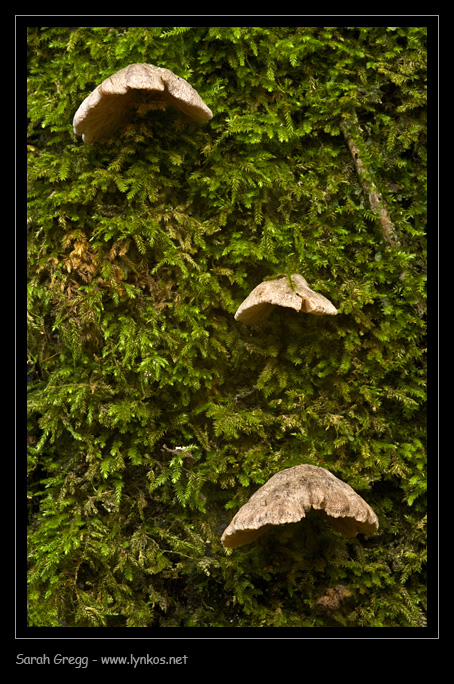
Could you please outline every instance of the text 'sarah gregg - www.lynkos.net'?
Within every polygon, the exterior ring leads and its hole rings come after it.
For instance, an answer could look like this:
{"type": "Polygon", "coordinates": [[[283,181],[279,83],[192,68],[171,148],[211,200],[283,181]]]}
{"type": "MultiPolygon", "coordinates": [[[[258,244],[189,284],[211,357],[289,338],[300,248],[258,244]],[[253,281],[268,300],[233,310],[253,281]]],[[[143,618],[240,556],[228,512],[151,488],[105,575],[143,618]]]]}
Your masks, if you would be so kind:
{"type": "Polygon", "coordinates": [[[181,665],[187,664],[188,655],[176,656],[153,656],[148,654],[141,656],[135,656],[131,654],[128,656],[100,656],[97,658],[90,658],[87,656],[65,656],[61,654],[56,654],[52,656],[45,654],[37,656],[27,656],[23,654],[18,654],[16,658],[16,665],[62,665],[71,666],[77,669],[84,669],[88,667],[90,663],[94,663],[104,665],[124,665],[136,667],[138,666],[159,665],[181,665]]]}

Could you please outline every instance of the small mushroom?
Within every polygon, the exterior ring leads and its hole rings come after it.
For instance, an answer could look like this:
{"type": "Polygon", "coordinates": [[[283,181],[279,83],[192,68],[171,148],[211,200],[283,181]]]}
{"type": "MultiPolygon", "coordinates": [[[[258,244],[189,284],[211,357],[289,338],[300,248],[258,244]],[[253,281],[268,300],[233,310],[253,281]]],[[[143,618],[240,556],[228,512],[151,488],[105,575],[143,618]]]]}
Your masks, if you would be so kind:
{"type": "Polygon", "coordinates": [[[258,323],[268,317],[274,306],[281,306],[295,309],[297,311],[319,315],[337,315],[337,310],[327,298],[311,289],[304,277],[298,274],[292,274],[291,278],[295,286],[293,290],[287,277],[263,282],[251,291],[249,295],[243,302],[235,313],[235,319],[248,325],[258,323]]]}
{"type": "Polygon", "coordinates": [[[209,120],[214,116],[196,91],[187,81],[165,68],[140,63],[127,66],[106,79],[82,102],[73,119],[74,133],[82,135],[84,142],[92,142],[108,137],[121,125],[127,121],[134,103],[139,103],[143,94],[144,100],[157,108],[164,108],[168,105],[176,107],[197,122],[209,120]]]}
{"type": "Polygon", "coordinates": [[[321,467],[305,464],[282,470],[273,476],[253,494],[249,501],[238,511],[222,535],[221,540],[225,547],[230,548],[249,543],[255,540],[268,530],[271,526],[299,522],[310,509],[321,509],[326,513],[332,526],[345,537],[353,537],[360,533],[372,533],[378,530],[378,518],[372,509],[349,485],[335,477],[332,473],[321,467]]]}

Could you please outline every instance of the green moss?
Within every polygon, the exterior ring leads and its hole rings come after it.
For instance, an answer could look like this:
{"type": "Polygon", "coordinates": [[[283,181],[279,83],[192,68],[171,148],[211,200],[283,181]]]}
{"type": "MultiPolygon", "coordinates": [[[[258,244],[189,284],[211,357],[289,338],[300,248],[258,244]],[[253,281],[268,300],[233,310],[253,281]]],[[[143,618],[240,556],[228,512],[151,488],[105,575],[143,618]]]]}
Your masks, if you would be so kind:
{"type": "Polygon", "coordinates": [[[166,27],[29,28],[28,229],[29,495],[29,626],[111,627],[223,626],[404,627],[425,625],[426,607],[425,395],[426,29],[406,27],[166,27]],[[316,516],[233,551],[224,551],[219,538],[235,511],[275,472],[300,462],[324,466],[352,486],[371,504],[381,521],[378,535],[345,540],[316,516]],[[80,103],[106,76],[135,61],[167,67],[191,82],[215,115],[208,124],[191,124],[176,111],[138,113],[108,141],[91,146],[72,133],[72,118],[80,103]],[[279,308],[261,325],[249,328],[233,319],[237,307],[258,282],[277,274],[299,272],[340,310],[336,317],[314,317],[279,308]],[[358,175],[340,126],[354,115],[363,163],[382,196],[400,244],[387,245],[358,175]],[[318,611],[316,599],[338,583],[348,588],[348,598],[334,611],[318,611]]]}

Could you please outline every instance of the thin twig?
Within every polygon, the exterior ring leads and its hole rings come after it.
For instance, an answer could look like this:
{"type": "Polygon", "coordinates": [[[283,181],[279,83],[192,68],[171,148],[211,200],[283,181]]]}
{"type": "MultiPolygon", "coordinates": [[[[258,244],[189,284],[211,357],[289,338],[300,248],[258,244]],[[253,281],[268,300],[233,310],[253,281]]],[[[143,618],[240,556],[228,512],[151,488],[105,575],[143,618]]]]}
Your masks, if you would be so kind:
{"type": "Polygon", "coordinates": [[[384,239],[390,247],[399,246],[399,242],[395,230],[380,192],[372,179],[360,155],[360,151],[355,142],[352,135],[351,128],[346,122],[342,122],[340,126],[354,162],[356,170],[362,185],[364,192],[368,198],[370,207],[373,212],[378,215],[380,221],[382,234],[384,239]]]}

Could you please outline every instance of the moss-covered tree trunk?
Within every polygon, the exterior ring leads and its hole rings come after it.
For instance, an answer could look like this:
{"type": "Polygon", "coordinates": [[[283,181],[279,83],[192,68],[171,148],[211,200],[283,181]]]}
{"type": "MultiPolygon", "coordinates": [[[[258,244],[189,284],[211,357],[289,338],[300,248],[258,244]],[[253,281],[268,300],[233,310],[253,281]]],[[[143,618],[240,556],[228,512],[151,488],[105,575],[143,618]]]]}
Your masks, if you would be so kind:
{"type": "Polygon", "coordinates": [[[426,625],[426,420],[425,415],[426,29],[419,27],[34,27],[28,29],[28,504],[28,625],[46,627],[414,627],[426,625]],[[267,479],[284,468],[303,463],[322,466],[353,487],[372,506],[380,521],[379,533],[344,539],[319,516],[271,531],[252,544],[226,551],[219,538],[237,510],[267,479]],[[86,144],[72,130],[72,117],[85,97],[105,78],[133,62],[166,67],[195,87],[214,115],[209,123],[193,123],[177,110],[133,112],[129,121],[104,142],[86,144]],[[267,277],[297,272],[338,308],[338,316],[311,316],[281,307],[255,327],[234,320],[235,311],[250,291],[267,277]]]}

